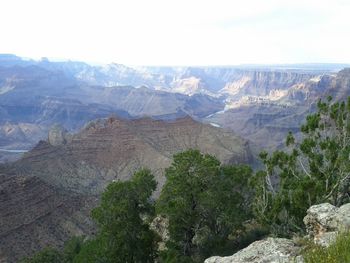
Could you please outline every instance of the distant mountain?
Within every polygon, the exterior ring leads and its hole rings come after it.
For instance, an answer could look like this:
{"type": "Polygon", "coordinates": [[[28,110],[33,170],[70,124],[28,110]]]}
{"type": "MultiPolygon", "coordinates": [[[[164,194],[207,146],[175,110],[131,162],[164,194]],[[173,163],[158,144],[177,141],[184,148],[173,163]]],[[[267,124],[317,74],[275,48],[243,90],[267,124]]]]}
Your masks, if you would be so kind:
{"type": "Polygon", "coordinates": [[[0,223],[0,262],[13,262],[20,257],[34,252],[48,245],[53,246],[62,246],[63,242],[73,235],[88,234],[94,229],[89,218],[89,212],[97,203],[99,195],[106,185],[114,180],[128,180],[135,170],[145,167],[149,167],[155,175],[158,182],[158,192],[164,182],[164,169],[170,165],[173,154],[192,148],[214,155],[224,163],[246,163],[252,161],[249,145],[246,141],[228,131],[197,122],[187,117],[171,121],[154,120],[149,118],[130,120],[111,118],[97,120],[89,123],[79,132],[75,134],[70,134],[58,126],[51,130],[47,141],[42,141],[21,159],[14,163],[0,166],[0,223]]]}
{"type": "Polygon", "coordinates": [[[337,100],[343,100],[350,96],[350,67],[340,71],[337,75],[330,79],[331,84],[326,86],[328,86],[326,93],[326,95],[330,95],[331,96],[337,100]]]}
{"type": "Polygon", "coordinates": [[[241,136],[249,140],[258,147],[272,150],[282,146],[288,132],[291,131],[298,135],[300,126],[305,119],[305,116],[316,110],[316,104],[319,99],[326,99],[327,96],[331,95],[335,101],[343,100],[350,96],[350,69],[345,69],[336,74],[324,74],[296,84],[291,86],[285,90],[283,95],[273,100],[268,98],[260,97],[250,97],[249,99],[236,102],[236,106],[226,111],[217,113],[207,117],[205,121],[211,123],[215,123],[221,126],[232,130],[241,136]]]}
{"type": "MultiPolygon", "coordinates": [[[[115,115],[130,118],[149,116],[159,119],[174,119],[189,115],[197,120],[214,123],[229,128],[255,142],[258,148],[281,146],[281,141],[288,129],[296,130],[306,113],[311,110],[315,100],[328,90],[340,85],[346,87],[336,72],[347,64],[301,64],[279,65],[249,65],[217,67],[128,67],[120,64],[92,65],[83,62],[69,61],[53,62],[44,58],[38,61],[18,57],[14,55],[5,54],[0,56],[0,132],[0,148],[13,149],[19,147],[27,149],[34,145],[30,137],[37,139],[44,138],[50,126],[56,123],[60,123],[69,130],[77,130],[90,120],[115,115]],[[26,136],[5,132],[5,125],[23,126],[33,127],[25,132],[26,136]],[[274,137],[268,136],[274,128],[278,129],[274,137]]],[[[336,91],[338,97],[345,97],[346,89],[343,93],[336,91]]],[[[8,158],[4,154],[0,154],[0,161],[8,158]]],[[[342,71],[338,74],[346,74],[342,71]]]]}
{"type": "MultiPolygon", "coordinates": [[[[219,99],[200,94],[192,96],[150,89],[144,87],[136,88],[129,86],[114,87],[92,86],[77,79],[63,70],[57,69],[58,65],[53,66],[48,62],[43,62],[39,65],[33,65],[28,65],[22,66],[14,65],[0,68],[0,148],[20,149],[27,149],[33,146],[37,141],[32,140],[43,139],[50,126],[58,122],[70,130],[76,130],[80,128],[88,121],[99,118],[115,115],[125,118],[144,116],[150,116],[167,119],[172,119],[183,116],[190,115],[195,118],[200,118],[224,109],[224,103],[219,99]],[[24,132],[25,136],[18,137],[17,133],[7,131],[9,126],[28,127],[24,132]],[[43,63],[51,65],[42,67],[43,63]]],[[[75,65],[68,64],[59,64],[62,68],[75,65]]]]}
{"type": "Polygon", "coordinates": [[[0,55],[0,67],[27,66],[37,66],[50,71],[59,71],[70,77],[83,82],[89,85],[104,86],[132,86],[136,87],[145,86],[151,89],[159,89],[187,94],[203,93],[214,95],[222,89],[226,88],[239,80],[246,74],[252,75],[255,72],[273,72],[303,74],[318,75],[328,73],[336,72],[346,67],[350,67],[350,64],[304,64],[270,65],[242,65],[238,66],[194,67],[128,67],[124,65],[113,63],[105,65],[90,65],[84,62],[70,61],[53,62],[44,58],[38,61],[27,59],[22,59],[14,55],[6,54],[0,55]]]}

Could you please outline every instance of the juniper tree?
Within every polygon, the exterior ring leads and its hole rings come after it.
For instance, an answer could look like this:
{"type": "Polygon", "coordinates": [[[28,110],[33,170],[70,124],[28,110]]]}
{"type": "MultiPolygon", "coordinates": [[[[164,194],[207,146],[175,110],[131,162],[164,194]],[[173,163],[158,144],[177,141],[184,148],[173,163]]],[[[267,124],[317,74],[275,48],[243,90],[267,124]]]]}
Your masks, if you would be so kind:
{"type": "Polygon", "coordinates": [[[163,188],[159,199],[157,203],[157,211],[166,216],[169,220],[169,227],[170,239],[167,245],[168,250],[165,253],[165,262],[202,262],[205,257],[222,252],[229,240],[229,236],[242,227],[242,223],[247,217],[249,213],[249,203],[243,193],[248,193],[247,182],[252,172],[250,168],[246,166],[221,166],[220,162],[215,158],[209,155],[204,155],[196,150],[189,150],[174,156],[172,165],[167,169],[165,174],[167,180],[163,188]]]}

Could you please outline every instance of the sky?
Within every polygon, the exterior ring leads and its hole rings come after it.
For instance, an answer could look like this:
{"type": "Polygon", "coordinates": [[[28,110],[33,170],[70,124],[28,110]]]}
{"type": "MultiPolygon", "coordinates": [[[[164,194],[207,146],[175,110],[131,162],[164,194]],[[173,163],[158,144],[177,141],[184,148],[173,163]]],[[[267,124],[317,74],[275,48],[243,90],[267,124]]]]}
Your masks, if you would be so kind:
{"type": "Polygon", "coordinates": [[[209,65],[266,64],[301,63],[350,63],[350,0],[170,0],[4,0],[0,1],[0,53],[9,53],[32,58],[68,59],[99,63],[108,63],[112,62],[130,65],[209,65]]]}

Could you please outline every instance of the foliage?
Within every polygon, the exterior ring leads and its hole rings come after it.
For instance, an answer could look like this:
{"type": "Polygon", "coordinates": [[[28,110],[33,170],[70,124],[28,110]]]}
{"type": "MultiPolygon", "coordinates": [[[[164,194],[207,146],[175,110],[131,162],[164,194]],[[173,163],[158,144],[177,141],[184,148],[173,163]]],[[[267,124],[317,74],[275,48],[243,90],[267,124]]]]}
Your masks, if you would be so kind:
{"type": "Polygon", "coordinates": [[[337,263],[350,262],[350,233],[342,233],[344,234],[339,234],[335,243],[326,248],[320,246],[312,245],[307,248],[303,256],[305,263],[337,263]]]}
{"type": "Polygon", "coordinates": [[[167,169],[165,174],[167,181],[163,188],[159,199],[157,203],[157,212],[166,216],[169,220],[169,228],[170,240],[167,244],[167,250],[163,255],[164,262],[200,262],[206,257],[216,253],[222,254],[225,247],[233,233],[242,227],[242,222],[247,219],[249,212],[249,207],[247,182],[252,173],[251,169],[246,166],[221,166],[219,161],[210,155],[204,155],[196,150],[189,150],[174,156],[172,165],[167,169]]]}
{"type": "Polygon", "coordinates": [[[57,250],[52,248],[46,248],[36,254],[32,257],[21,260],[21,263],[60,263],[64,262],[62,254],[57,250]]]}
{"type": "Polygon", "coordinates": [[[103,240],[99,237],[92,239],[85,242],[84,243],[79,254],[77,254],[71,262],[74,263],[107,263],[112,262],[107,258],[106,253],[106,249],[107,247],[106,240],[103,240]]]}
{"type": "Polygon", "coordinates": [[[93,210],[92,215],[100,230],[96,241],[89,242],[89,246],[99,245],[99,249],[91,249],[103,254],[104,262],[120,262],[125,263],[130,262],[153,262],[155,255],[155,235],[149,228],[147,218],[155,212],[150,200],[152,193],[156,188],[156,182],[153,176],[149,170],[140,170],[134,174],[133,178],[129,181],[111,183],[103,194],[100,206],[93,210]]]}
{"type": "Polygon", "coordinates": [[[82,237],[74,237],[65,243],[65,244],[63,252],[63,261],[66,263],[68,263],[73,262],[73,261],[78,254],[80,253],[82,248],[84,244],[84,238],[82,237]]]}
{"type": "Polygon", "coordinates": [[[283,151],[276,151],[271,154],[262,151],[260,155],[266,169],[257,173],[252,183],[256,191],[254,210],[257,219],[262,223],[270,226],[271,231],[279,235],[290,235],[294,232],[303,232],[303,224],[302,220],[309,206],[319,203],[328,202],[337,206],[349,202],[350,170],[350,98],[345,102],[331,103],[331,98],[326,102],[318,101],[318,111],[306,117],[306,122],[301,128],[303,135],[302,143],[298,143],[290,132],[286,141],[289,150],[283,151]]]}

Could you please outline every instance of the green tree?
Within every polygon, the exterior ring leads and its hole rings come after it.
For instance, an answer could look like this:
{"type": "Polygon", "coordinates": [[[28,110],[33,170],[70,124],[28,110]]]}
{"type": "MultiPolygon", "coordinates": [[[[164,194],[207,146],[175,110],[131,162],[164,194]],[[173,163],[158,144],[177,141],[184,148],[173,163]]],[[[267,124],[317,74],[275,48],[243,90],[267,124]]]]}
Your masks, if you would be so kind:
{"type": "Polygon", "coordinates": [[[36,254],[32,257],[26,258],[20,261],[23,263],[60,263],[64,262],[63,256],[62,255],[58,250],[51,248],[46,248],[36,254]]]}
{"type": "Polygon", "coordinates": [[[256,192],[256,198],[254,208],[255,214],[262,223],[271,226],[271,231],[278,235],[290,235],[296,232],[302,232],[304,225],[302,221],[307,209],[312,205],[325,202],[338,206],[349,201],[350,171],[350,98],[345,102],[331,103],[331,98],[326,102],[318,101],[318,112],[307,116],[305,124],[300,127],[304,137],[299,144],[290,132],[286,141],[288,149],[284,151],[276,151],[271,154],[264,152],[260,154],[266,169],[257,173],[253,182],[256,192]]]}
{"type": "Polygon", "coordinates": [[[72,262],[75,263],[108,263],[113,262],[109,257],[107,249],[108,249],[108,240],[99,235],[99,236],[93,239],[88,240],[84,242],[82,247],[78,254],[75,256],[72,262]]]}
{"type": "Polygon", "coordinates": [[[249,209],[247,182],[252,172],[250,168],[245,166],[221,166],[219,161],[210,155],[204,155],[196,150],[189,150],[174,156],[172,165],[167,169],[165,175],[167,180],[163,188],[157,204],[158,213],[165,215],[169,220],[169,226],[170,240],[167,244],[167,250],[164,254],[165,262],[200,262],[206,257],[214,253],[223,253],[223,249],[229,240],[230,235],[235,231],[242,227],[242,222],[248,217],[249,209]],[[241,193],[246,192],[246,197],[241,193]]]}
{"type": "Polygon", "coordinates": [[[74,237],[69,240],[66,242],[62,253],[63,253],[63,262],[66,263],[72,263],[77,255],[79,254],[84,244],[84,237],[78,236],[80,237],[74,237]]]}
{"type": "Polygon", "coordinates": [[[103,193],[100,206],[93,210],[92,215],[98,226],[100,231],[97,237],[97,241],[91,241],[89,245],[93,247],[97,242],[99,245],[98,254],[103,254],[104,262],[111,262],[132,263],[141,262],[143,263],[152,262],[155,257],[155,234],[149,229],[149,225],[147,221],[154,212],[154,207],[150,200],[153,192],[156,188],[156,182],[153,176],[149,170],[141,170],[136,172],[131,180],[123,182],[112,182],[103,193]]]}

